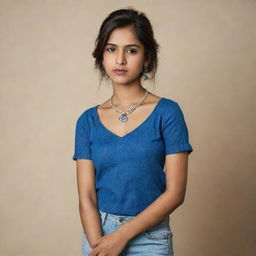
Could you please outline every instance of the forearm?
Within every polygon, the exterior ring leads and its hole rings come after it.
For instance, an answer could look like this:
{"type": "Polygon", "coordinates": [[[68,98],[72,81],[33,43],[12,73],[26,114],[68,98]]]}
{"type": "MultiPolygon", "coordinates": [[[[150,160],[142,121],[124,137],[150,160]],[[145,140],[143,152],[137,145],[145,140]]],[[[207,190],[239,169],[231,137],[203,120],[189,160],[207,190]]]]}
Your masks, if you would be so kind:
{"type": "Polygon", "coordinates": [[[85,232],[88,242],[91,247],[97,240],[103,236],[102,231],[101,224],[101,220],[97,206],[93,201],[88,200],[87,202],[79,203],[79,208],[80,216],[84,232],[85,232]]]}
{"type": "Polygon", "coordinates": [[[134,218],[127,222],[119,228],[119,232],[120,232],[130,240],[131,239],[137,235],[154,226],[160,222],[168,215],[175,210],[178,206],[182,204],[182,201],[178,199],[178,197],[170,195],[170,192],[164,192],[164,193],[160,195],[157,199],[144,210],[134,218]]]}

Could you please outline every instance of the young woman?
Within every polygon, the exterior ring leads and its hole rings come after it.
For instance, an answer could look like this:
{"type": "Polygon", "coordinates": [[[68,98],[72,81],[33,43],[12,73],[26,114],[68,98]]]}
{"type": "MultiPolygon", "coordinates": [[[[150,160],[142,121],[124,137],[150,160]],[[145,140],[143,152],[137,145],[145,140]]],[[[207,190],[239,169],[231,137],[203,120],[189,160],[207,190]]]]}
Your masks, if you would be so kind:
{"type": "Polygon", "coordinates": [[[76,123],[75,148],[73,159],[77,161],[77,178],[79,198],[79,209],[83,228],[82,239],[82,255],[97,256],[137,255],[146,256],[173,255],[173,234],[171,228],[169,216],[184,200],[186,187],[188,163],[188,156],[193,150],[189,140],[188,131],[183,113],[178,103],[168,98],[158,96],[150,92],[141,85],[142,80],[149,78],[147,72],[154,79],[157,66],[157,53],[159,46],[155,40],[150,22],[144,13],[140,13],[132,8],[115,10],[106,18],[101,26],[93,55],[95,59],[95,65],[106,79],[112,83],[113,93],[111,97],[101,104],[86,109],[79,117],[76,123]]]}

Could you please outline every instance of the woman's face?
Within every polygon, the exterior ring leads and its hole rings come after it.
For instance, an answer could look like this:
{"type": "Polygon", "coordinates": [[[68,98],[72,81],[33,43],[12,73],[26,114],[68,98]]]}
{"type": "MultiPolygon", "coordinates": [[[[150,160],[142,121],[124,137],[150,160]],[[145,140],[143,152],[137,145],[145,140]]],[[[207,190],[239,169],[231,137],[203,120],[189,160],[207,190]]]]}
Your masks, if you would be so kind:
{"type": "Polygon", "coordinates": [[[107,74],[112,81],[117,84],[128,84],[134,82],[135,80],[139,80],[139,76],[144,64],[147,66],[147,62],[144,61],[144,47],[138,40],[135,33],[133,32],[131,27],[124,27],[113,30],[105,46],[103,55],[103,59],[102,63],[104,67],[107,74]],[[127,71],[121,74],[114,71],[117,69],[123,69],[127,71]]]}

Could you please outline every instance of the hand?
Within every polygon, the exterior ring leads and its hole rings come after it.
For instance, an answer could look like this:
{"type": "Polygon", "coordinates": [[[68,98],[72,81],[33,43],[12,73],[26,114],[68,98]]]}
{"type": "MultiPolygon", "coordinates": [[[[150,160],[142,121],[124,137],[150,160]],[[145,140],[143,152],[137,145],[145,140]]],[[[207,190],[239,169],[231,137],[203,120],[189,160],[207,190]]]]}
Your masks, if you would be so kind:
{"type": "Polygon", "coordinates": [[[99,239],[96,242],[93,247],[93,250],[87,255],[90,256],[118,256],[122,251],[125,247],[129,240],[129,239],[120,232],[117,230],[115,231],[110,233],[103,236],[99,239]]]}

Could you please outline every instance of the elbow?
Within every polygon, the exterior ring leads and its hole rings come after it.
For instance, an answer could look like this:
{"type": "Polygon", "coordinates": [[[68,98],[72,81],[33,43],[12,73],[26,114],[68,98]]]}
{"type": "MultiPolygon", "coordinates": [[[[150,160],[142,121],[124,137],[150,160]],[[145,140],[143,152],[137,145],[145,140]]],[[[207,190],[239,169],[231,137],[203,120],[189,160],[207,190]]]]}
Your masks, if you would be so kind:
{"type": "Polygon", "coordinates": [[[181,192],[177,192],[176,195],[176,200],[178,204],[179,205],[183,204],[185,200],[185,192],[183,191],[179,191],[181,192]]]}
{"type": "Polygon", "coordinates": [[[184,198],[183,198],[179,200],[178,201],[178,205],[182,205],[184,202],[184,198]]]}
{"type": "Polygon", "coordinates": [[[183,194],[178,196],[177,197],[177,201],[179,205],[183,204],[185,200],[185,195],[183,194]]]}
{"type": "Polygon", "coordinates": [[[93,189],[91,189],[79,194],[79,205],[86,205],[97,204],[97,195],[95,190],[93,189]]]}
{"type": "Polygon", "coordinates": [[[88,196],[89,197],[84,197],[84,198],[79,200],[79,208],[80,210],[89,208],[96,207],[97,205],[97,200],[95,198],[88,196]]]}
{"type": "Polygon", "coordinates": [[[176,202],[177,207],[183,204],[184,202],[184,197],[181,197],[177,196],[175,200],[176,202]]]}
{"type": "Polygon", "coordinates": [[[183,198],[176,197],[175,200],[174,200],[177,207],[183,204],[184,200],[183,198]]]}
{"type": "Polygon", "coordinates": [[[184,203],[185,197],[184,193],[174,193],[170,191],[167,190],[166,192],[172,201],[176,203],[177,207],[178,206],[184,203]]]}

